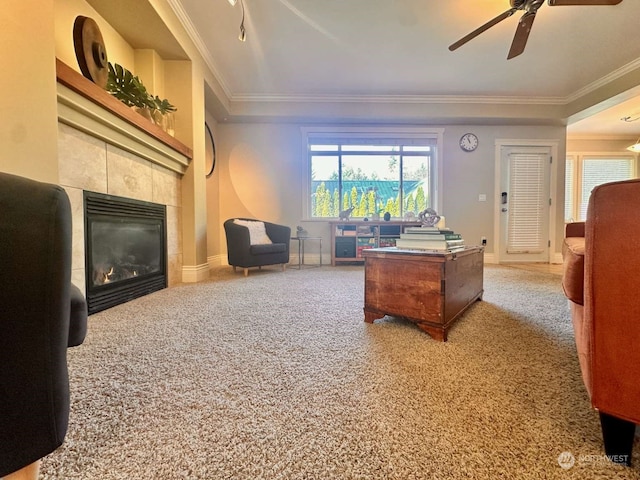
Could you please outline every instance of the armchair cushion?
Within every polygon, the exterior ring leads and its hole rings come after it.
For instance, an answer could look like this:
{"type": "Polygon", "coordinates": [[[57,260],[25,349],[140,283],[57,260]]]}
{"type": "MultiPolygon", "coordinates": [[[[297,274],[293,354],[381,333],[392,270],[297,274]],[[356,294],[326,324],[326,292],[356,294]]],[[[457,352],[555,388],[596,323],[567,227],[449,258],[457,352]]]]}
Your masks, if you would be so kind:
{"type": "Polygon", "coordinates": [[[273,254],[278,253],[282,253],[286,252],[286,245],[282,243],[271,243],[269,244],[251,245],[249,250],[252,255],[273,254]]]}
{"type": "Polygon", "coordinates": [[[258,221],[250,221],[235,219],[234,223],[245,227],[249,230],[250,245],[256,245],[271,244],[273,243],[267,234],[264,222],[258,221]]]}

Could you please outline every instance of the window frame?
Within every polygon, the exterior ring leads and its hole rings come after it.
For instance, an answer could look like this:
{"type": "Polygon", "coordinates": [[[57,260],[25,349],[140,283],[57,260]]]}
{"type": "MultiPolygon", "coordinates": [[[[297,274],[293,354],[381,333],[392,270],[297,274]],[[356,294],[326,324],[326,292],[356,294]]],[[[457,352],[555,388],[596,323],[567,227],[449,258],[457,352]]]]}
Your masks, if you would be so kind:
{"type": "MultiPolygon", "coordinates": [[[[583,165],[585,160],[596,160],[600,161],[617,160],[628,160],[631,164],[631,174],[630,178],[637,178],[637,157],[634,153],[614,152],[567,152],[565,160],[565,187],[567,172],[566,164],[571,162],[573,175],[572,184],[573,186],[571,198],[567,198],[565,190],[565,206],[564,213],[567,210],[566,205],[569,200],[572,206],[569,219],[564,215],[564,223],[577,222],[586,220],[581,218],[581,201],[583,193],[583,165]]],[[[606,181],[601,183],[608,183],[606,181]]]]}
{"type": "Polygon", "coordinates": [[[315,139],[328,139],[326,138],[370,141],[378,139],[387,139],[392,138],[398,140],[407,139],[407,141],[425,139],[434,142],[434,148],[433,159],[430,166],[432,176],[430,180],[432,191],[431,207],[438,211],[442,208],[442,186],[443,178],[442,159],[444,129],[440,128],[416,127],[343,127],[301,127],[302,143],[302,156],[304,163],[302,184],[302,219],[306,221],[317,221],[324,222],[334,220],[338,217],[312,217],[312,199],[311,158],[313,153],[309,148],[309,143],[315,139]]]}

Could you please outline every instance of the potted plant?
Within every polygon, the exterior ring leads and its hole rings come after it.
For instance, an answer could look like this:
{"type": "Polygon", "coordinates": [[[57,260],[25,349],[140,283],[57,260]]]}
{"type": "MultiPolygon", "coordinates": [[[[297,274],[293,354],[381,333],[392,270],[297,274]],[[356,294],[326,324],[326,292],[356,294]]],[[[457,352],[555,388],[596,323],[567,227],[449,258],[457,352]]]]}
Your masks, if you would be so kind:
{"type": "Polygon", "coordinates": [[[166,99],[161,99],[157,96],[151,95],[138,77],[132,74],[132,72],[118,64],[112,65],[109,61],[108,66],[109,71],[106,89],[112,95],[145,117],[173,135],[173,125],[172,118],[169,119],[177,109],[166,99]]]}

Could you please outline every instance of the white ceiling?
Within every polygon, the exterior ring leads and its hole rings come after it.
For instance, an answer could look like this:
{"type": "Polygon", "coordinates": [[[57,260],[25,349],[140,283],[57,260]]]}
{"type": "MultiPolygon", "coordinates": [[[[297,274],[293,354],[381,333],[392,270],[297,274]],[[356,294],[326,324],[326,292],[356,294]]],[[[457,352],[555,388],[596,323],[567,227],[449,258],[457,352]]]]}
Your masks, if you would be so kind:
{"type": "MultiPolygon", "coordinates": [[[[500,23],[452,53],[447,46],[509,8],[509,0],[244,0],[247,42],[237,40],[242,12],[240,0],[234,8],[225,0],[168,0],[208,63],[217,84],[209,86],[221,99],[222,116],[236,117],[297,115],[302,111],[353,118],[384,115],[406,121],[431,118],[434,122],[456,117],[461,121],[494,119],[544,123],[548,118],[568,117],[570,134],[590,134],[640,136],[640,121],[625,123],[619,118],[640,113],[640,104],[631,88],[640,85],[640,43],[637,32],[640,15],[640,0],[623,0],[619,6],[577,6],[551,7],[545,3],[538,12],[524,54],[511,60],[506,59],[521,11],[500,23]],[[600,115],[577,121],[588,113],[600,115]]],[[[88,0],[93,4],[102,4],[101,11],[119,3],[129,10],[130,3],[123,0],[88,0]]]]}

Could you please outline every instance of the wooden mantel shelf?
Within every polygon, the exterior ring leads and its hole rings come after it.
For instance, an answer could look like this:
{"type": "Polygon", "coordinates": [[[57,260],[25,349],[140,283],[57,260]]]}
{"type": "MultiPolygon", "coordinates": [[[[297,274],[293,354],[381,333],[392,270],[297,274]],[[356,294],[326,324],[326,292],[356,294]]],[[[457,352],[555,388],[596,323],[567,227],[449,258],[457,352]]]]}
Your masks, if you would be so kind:
{"type": "Polygon", "coordinates": [[[106,110],[131,125],[157,140],[190,160],[194,157],[191,149],[130,108],[88,79],[58,59],[56,59],[57,82],[61,84],[106,110]]]}

